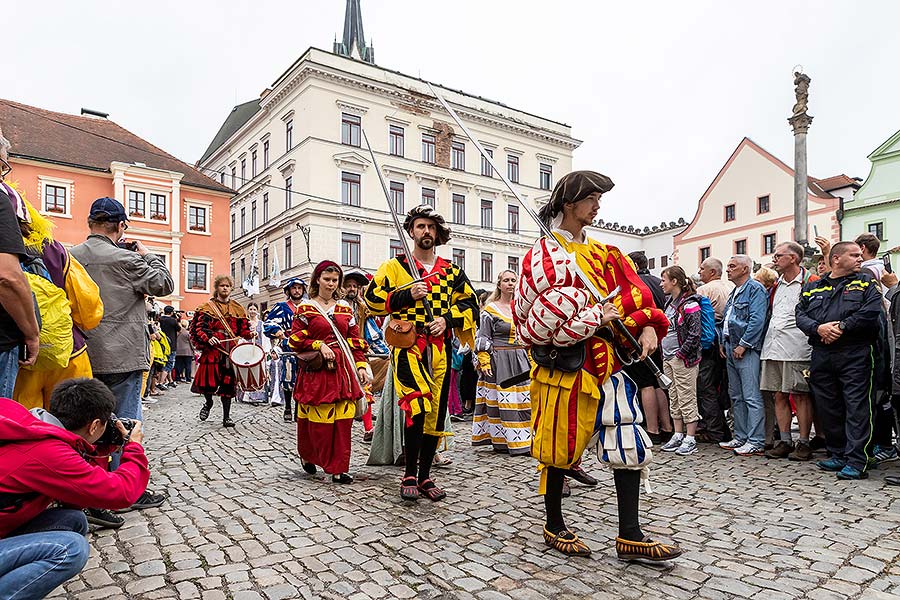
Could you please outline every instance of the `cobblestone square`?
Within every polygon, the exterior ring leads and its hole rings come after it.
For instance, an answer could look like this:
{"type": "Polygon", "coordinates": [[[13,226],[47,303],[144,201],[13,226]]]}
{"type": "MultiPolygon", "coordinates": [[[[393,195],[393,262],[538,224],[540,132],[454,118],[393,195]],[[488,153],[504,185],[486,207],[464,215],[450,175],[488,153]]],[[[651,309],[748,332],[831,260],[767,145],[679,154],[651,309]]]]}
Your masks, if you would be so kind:
{"type": "Polygon", "coordinates": [[[152,468],[151,489],[166,491],[170,500],[160,508],[128,513],[122,529],[91,533],[92,556],[84,572],[52,596],[88,600],[105,598],[128,599],[279,600],[293,598],[451,598],[489,600],[662,598],[867,599],[900,598],[900,490],[884,485],[879,470],[864,482],[842,482],[808,464],[752,458],[738,459],[708,444],[692,457],[658,456],[651,473],[652,494],[641,496],[644,530],[657,537],[674,539],[686,549],[684,557],[665,567],[623,563],[614,558],[615,508],[611,474],[589,456],[584,467],[602,481],[595,489],[573,485],[573,496],[563,503],[570,525],[595,551],[590,559],[567,559],[545,547],[541,535],[543,505],[537,494],[535,462],[528,457],[508,457],[468,445],[471,422],[455,423],[456,440],[448,455],[454,464],[433,474],[450,495],[445,502],[405,504],[399,499],[399,467],[365,467],[368,450],[361,424],[355,424],[351,485],[336,485],[322,475],[308,476],[301,470],[295,449],[295,428],[281,420],[281,408],[235,405],[236,429],[220,428],[220,404],[204,424],[196,416],[202,402],[183,385],[165,395],[145,413],[148,451],[152,468]]]}

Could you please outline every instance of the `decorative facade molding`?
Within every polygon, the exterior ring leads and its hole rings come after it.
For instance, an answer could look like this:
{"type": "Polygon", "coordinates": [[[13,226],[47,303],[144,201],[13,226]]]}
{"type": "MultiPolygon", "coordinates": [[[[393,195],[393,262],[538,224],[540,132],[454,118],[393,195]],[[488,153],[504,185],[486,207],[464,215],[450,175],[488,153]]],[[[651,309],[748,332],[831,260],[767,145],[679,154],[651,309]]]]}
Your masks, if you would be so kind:
{"type": "Polygon", "coordinates": [[[335,103],[342,111],[359,116],[362,116],[368,112],[368,108],[367,107],[351,103],[341,99],[336,99],[335,103]]]}
{"type": "Polygon", "coordinates": [[[351,151],[336,154],[332,157],[337,167],[343,169],[349,169],[358,172],[364,172],[371,163],[369,159],[362,155],[356,152],[351,151]]]}
{"type": "MultiPolygon", "coordinates": [[[[287,98],[308,79],[317,78],[341,84],[396,101],[412,105],[419,109],[433,113],[440,113],[443,109],[437,101],[424,101],[419,94],[413,94],[408,91],[390,87],[368,80],[325,70],[327,67],[309,62],[297,70],[291,78],[280,85],[278,89],[265,98],[262,106],[263,110],[271,110],[287,98]]],[[[509,131],[521,136],[537,139],[562,147],[568,150],[575,150],[581,142],[570,137],[559,135],[508,119],[501,119],[489,116],[474,109],[455,106],[454,108],[461,117],[467,120],[483,124],[493,128],[509,131]]]]}

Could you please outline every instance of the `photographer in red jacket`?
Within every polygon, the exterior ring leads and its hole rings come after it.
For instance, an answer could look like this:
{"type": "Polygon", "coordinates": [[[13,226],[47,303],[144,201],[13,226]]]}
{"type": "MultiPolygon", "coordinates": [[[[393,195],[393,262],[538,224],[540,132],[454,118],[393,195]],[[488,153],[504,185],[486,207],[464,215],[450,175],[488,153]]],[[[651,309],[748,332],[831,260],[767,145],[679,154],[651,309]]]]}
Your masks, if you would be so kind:
{"type": "Polygon", "coordinates": [[[85,539],[88,527],[82,508],[87,506],[111,509],[130,507],[144,491],[149,479],[148,463],[142,447],[143,435],[140,421],[130,422],[131,432],[119,421],[114,421],[119,445],[124,439],[121,466],[111,473],[105,469],[107,456],[99,453],[95,444],[104,438],[116,405],[115,397],[103,383],[95,379],[72,379],[59,384],[52,393],[49,412],[38,409],[33,413],[10,399],[0,399],[0,598],[41,598],[82,570],[89,556],[89,547],[85,539]],[[62,506],[48,508],[55,501],[62,506]]]}

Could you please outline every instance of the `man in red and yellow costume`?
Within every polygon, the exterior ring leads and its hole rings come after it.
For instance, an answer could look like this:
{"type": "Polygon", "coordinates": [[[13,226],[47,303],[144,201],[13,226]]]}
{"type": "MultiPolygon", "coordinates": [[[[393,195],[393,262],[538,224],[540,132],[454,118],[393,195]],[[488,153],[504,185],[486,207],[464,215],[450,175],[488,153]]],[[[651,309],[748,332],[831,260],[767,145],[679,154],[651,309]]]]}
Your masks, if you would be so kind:
{"type": "Polygon", "coordinates": [[[366,304],[375,316],[390,315],[392,321],[387,328],[402,324],[408,334],[403,345],[395,344],[390,337],[394,389],[406,418],[404,437],[406,467],[400,493],[403,500],[416,501],[421,495],[433,501],[442,500],[447,494],[430,479],[430,471],[440,437],[452,435],[446,428],[451,366],[449,355],[452,332],[456,334],[462,344],[474,349],[474,337],[478,315],[478,307],[472,287],[465,273],[459,266],[435,254],[435,247],[449,241],[451,232],[443,217],[426,204],[410,209],[405,219],[404,228],[414,243],[412,258],[400,255],[382,264],[365,293],[366,304]],[[427,315],[426,304],[430,309],[432,319],[427,315]]]}
{"type": "Polygon", "coordinates": [[[638,340],[644,357],[655,350],[669,324],[663,312],[654,306],[651,294],[640,279],[629,260],[616,248],[588,238],[583,230],[596,219],[601,195],[614,187],[610,178],[592,171],[574,171],[559,180],[548,204],[541,209],[540,218],[551,228],[554,239],[540,238],[525,256],[514,302],[514,319],[521,339],[530,346],[535,363],[531,379],[532,423],[532,456],[538,460],[541,477],[539,492],[544,495],[546,514],[544,537],[547,544],[568,555],[589,556],[591,551],[564,523],[561,506],[564,477],[581,458],[593,437],[598,439],[598,458],[613,467],[619,514],[619,535],[615,541],[619,559],[667,560],[681,555],[679,547],[649,540],[640,529],[638,514],[641,475],[652,457],[650,440],[639,424],[643,420],[633,383],[622,371],[613,346],[624,342],[603,326],[619,318],[638,340]],[[620,292],[604,304],[597,304],[575,272],[573,260],[604,297],[618,287],[620,292]],[[547,356],[556,356],[548,364],[547,356]]]}

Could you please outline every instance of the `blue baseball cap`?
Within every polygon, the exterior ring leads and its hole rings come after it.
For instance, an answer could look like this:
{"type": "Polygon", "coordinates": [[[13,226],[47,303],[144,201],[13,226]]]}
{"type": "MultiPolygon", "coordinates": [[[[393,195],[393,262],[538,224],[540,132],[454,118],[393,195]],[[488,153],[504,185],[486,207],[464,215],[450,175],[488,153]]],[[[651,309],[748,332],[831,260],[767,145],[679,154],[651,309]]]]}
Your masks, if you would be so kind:
{"type": "Polygon", "coordinates": [[[123,221],[127,221],[128,219],[124,206],[116,199],[109,197],[97,198],[92,204],[89,215],[89,218],[94,221],[101,221],[117,223],[123,221]]]}

